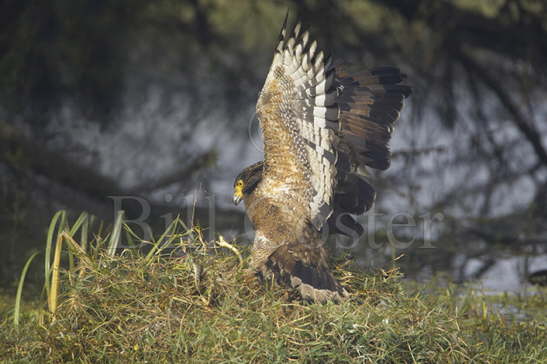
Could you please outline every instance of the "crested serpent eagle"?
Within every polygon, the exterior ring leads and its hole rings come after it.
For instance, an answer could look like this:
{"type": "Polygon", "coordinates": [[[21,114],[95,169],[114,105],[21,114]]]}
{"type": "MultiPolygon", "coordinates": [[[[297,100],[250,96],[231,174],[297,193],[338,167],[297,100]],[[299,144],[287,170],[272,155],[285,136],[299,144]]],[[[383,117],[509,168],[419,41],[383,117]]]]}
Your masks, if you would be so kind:
{"type": "Polygon", "coordinates": [[[264,140],[264,160],[245,168],[236,178],[234,185],[234,204],[244,201],[247,214],[255,230],[250,266],[262,278],[274,278],[277,282],[297,289],[304,299],[320,302],[341,300],[347,293],[329,271],[324,243],[326,228],[332,233],[347,233],[348,228],[361,235],[363,228],[350,215],[361,215],[370,208],[375,198],[375,191],[363,177],[365,167],[383,170],[388,169],[390,162],[389,142],[394,123],[398,119],[404,100],[410,93],[410,87],[400,84],[406,77],[395,67],[380,67],[353,73],[333,64],[332,58],[324,53],[303,29],[300,23],[290,28],[285,19],[270,70],[260,93],[256,108],[264,140]]]}

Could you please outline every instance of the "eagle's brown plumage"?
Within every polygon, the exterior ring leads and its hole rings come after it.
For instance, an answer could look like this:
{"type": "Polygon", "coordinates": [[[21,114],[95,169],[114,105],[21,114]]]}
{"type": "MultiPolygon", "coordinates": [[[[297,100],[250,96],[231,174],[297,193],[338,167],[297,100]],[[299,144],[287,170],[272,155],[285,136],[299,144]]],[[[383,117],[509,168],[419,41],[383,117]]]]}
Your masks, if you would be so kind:
{"type": "Polygon", "coordinates": [[[364,166],[380,169],[388,169],[390,158],[388,144],[394,123],[398,117],[405,97],[409,95],[410,87],[398,84],[405,78],[396,67],[384,67],[353,74],[333,64],[301,28],[299,23],[290,31],[285,20],[271,67],[257,103],[257,111],[264,137],[264,160],[246,168],[235,180],[235,201],[244,200],[247,214],[255,227],[255,238],[252,250],[251,265],[262,277],[275,277],[277,281],[296,288],[304,298],[316,301],[338,300],[347,294],[331,274],[328,268],[323,237],[326,229],[339,234],[362,233],[363,229],[349,214],[363,214],[374,201],[375,191],[361,176],[364,166]]]}

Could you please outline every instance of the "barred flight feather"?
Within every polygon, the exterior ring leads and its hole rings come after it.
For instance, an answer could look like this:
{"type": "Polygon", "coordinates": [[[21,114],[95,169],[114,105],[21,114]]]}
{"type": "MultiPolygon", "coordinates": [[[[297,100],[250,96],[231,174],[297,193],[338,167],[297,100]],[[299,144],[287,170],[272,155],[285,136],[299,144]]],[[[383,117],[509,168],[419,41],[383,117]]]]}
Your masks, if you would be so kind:
{"type": "MultiPolygon", "coordinates": [[[[331,67],[329,59],[325,60],[323,51],[319,50],[317,40],[310,41],[308,31],[302,32],[302,26],[298,22],[291,32],[285,24],[272,66],[271,70],[279,69],[283,71],[284,81],[291,90],[294,99],[287,99],[283,100],[291,105],[293,120],[285,120],[289,123],[294,123],[298,132],[295,138],[301,138],[306,140],[306,159],[304,168],[309,168],[308,175],[310,179],[311,189],[309,196],[310,220],[317,229],[320,230],[332,212],[330,207],[334,193],[336,182],[336,144],[337,138],[335,131],[338,127],[339,110],[336,104],[336,91],[334,87],[335,73],[331,67]],[[334,156],[334,162],[325,155],[334,156]],[[332,123],[332,128],[325,128],[332,123]]],[[[271,80],[266,80],[265,89],[271,80]]]]}

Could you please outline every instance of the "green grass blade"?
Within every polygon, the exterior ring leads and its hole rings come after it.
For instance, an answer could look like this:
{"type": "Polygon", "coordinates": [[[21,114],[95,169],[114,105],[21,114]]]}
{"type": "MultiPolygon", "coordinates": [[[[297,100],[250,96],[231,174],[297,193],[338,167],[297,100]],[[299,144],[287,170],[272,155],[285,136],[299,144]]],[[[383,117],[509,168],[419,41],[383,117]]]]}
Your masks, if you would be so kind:
{"type": "Polygon", "coordinates": [[[136,246],[143,240],[143,238],[139,237],[128,224],[124,223],[123,225],[123,229],[126,235],[127,241],[127,245],[131,245],[136,246]]]}
{"type": "Polygon", "coordinates": [[[125,211],[121,210],[117,212],[117,214],[113,230],[110,239],[108,246],[108,255],[113,256],[115,255],[116,249],[119,245],[119,243],[121,235],[121,229],[123,224],[124,216],[124,212],[125,211]]]}
{"type": "Polygon", "coordinates": [[[164,249],[168,247],[172,242],[176,236],[176,228],[179,223],[177,218],[171,222],[167,228],[154,244],[152,248],[146,256],[146,261],[150,262],[153,256],[160,253],[164,249]],[[167,241],[165,239],[169,237],[167,241]],[[161,246],[159,245],[164,244],[161,246]]]}
{"type": "Polygon", "coordinates": [[[91,225],[91,221],[90,221],[92,217],[86,214],[86,218],[84,222],[83,223],[80,238],[81,246],[84,252],[88,251],[87,250],[88,239],[89,231],[89,226],[91,225]]]}
{"type": "Polygon", "coordinates": [[[86,222],[88,218],[88,214],[86,212],[82,212],[76,221],[73,225],[68,232],[68,233],[71,237],[75,237],[74,236],[80,227],[86,222]]]}
{"type": "MultiPolygon", "coordinates": [[[[46,294],[49,299],[50,280],[51,270],[51,251],[53,243],[53,240],[55,229],[59,220],[64,221],[66,215],[66,211],[62,210],[56,213],[53,217],[50,223],[47,233],[46,248],[45,247],[44,278],[45,280],[44,285],[46,290],[46,294]]],[[[57,230],[60,232],[60,229],[57,230]]]]}
{"type": "MultiPolygon", "coordinates": [[[[68,235],[72,238],[84,223],[84,222],[87,221],[88,214],[84,212],[83,211],[78,218],[72,226],[68,231],[68,235]]],[[[72,250],[68,250],[69,273],[73,271],[75,266],[74,257],[72,250]]],[[[67,223],[67,228],[69,227],[67,223]]]]}
{"type": "Polygon", "coordinates": [[[21,300],[24,283],[27,272],[33,260],[40,252],[34,252],[29,258],[26,262],[22,270],[18,285],[16,296],[14,312],[14,327],[18,327],[19,323],[21,308],[21,300]]]}

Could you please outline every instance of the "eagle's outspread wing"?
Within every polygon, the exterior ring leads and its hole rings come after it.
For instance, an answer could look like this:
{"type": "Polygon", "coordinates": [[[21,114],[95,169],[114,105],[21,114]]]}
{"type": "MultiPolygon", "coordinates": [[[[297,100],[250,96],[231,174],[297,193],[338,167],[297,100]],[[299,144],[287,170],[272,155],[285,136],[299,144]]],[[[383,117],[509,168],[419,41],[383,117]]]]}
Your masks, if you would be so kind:
{"type": "Polygon", "coordinates": [[[336,102],[336,90],[334,86],[335,71],[330,58],[326,58],[323,52],[318,49],[316,41],[310,41],[308,31],[302,31],[301,25],[297,24],[290,32],[285,23],[275,55],[257,104],[257,114],[260,120],[264,138],[265,166],[263,179],[280,191],[290,191],[291,199],[297,200],[309,208],[305,216],[317,229],[321,228],[332,211],[331,203],[334,195],[336,180],[336,143],[337,137],[334,130],[338,127],[338,119],[339,111],[336,102]]]}
{"type": "Polygon", "coordinates": [[[385,67],[353,74],[333,66],[331,59],[318,49],[317,42],[310,40],[309,33],[298,24],[290,31],[285,21],[271,66],[256,107],[264,138],[264,160],[247,168],[237,177],[234,186],[234,203],[244,199],[247,213],[256,231],[252,252],[252,266],[262,276],[273,276],[278,281],[297,288],[303,297],[317,301],[338,300],[347,294],[328,270],[323,234],[328,231],[350,235],[361,234],[364,230],[350,215],[360,215],[370,208],[375,196],[374,189],[361,177],[364,166],[385,170],[389,165],[390,156],[388,144],[394,123],[398,117],[405,97],[410,93],[410,87],[398,84],[405,78],[396,67],[385,67]]]}

